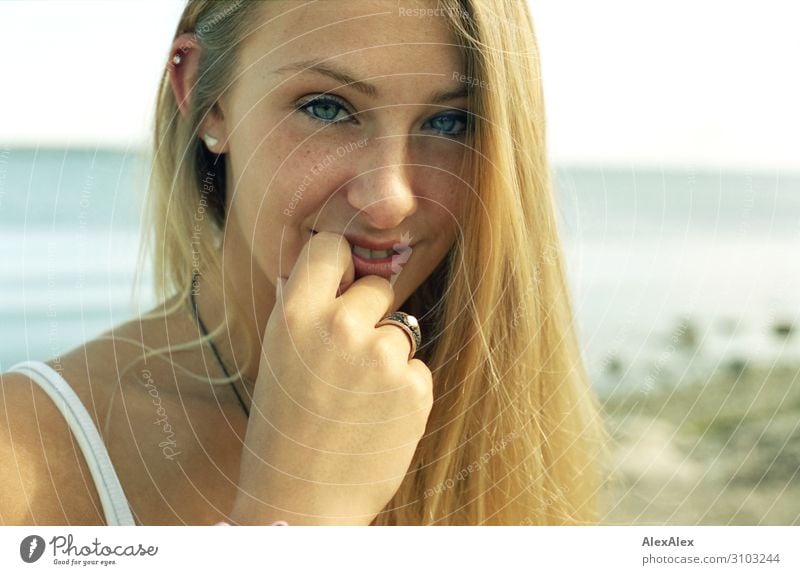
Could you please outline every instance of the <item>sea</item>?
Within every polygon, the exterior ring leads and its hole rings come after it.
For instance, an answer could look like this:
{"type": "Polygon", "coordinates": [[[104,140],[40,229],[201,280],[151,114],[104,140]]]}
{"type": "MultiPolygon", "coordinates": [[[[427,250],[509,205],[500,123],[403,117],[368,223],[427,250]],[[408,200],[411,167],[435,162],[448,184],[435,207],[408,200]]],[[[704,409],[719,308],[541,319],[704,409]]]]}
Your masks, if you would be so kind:
{"type": "MultiPolygon", "coordinates": [[[[800,173],[728,169],[558,165],[554,167],[554,185],[575,322],[585,364],[595,387],[673,385],[699,378],[716,369],[741,369],[751,362],[768,363],[800,361],[800,173]]],[[[147,153],[131,150],[0,148],[0,373],[23,359],[50,359],[153,306],[147,271],[134,291],[134,272],[139,254],[142,207],[150,165],[147,153]]]]}

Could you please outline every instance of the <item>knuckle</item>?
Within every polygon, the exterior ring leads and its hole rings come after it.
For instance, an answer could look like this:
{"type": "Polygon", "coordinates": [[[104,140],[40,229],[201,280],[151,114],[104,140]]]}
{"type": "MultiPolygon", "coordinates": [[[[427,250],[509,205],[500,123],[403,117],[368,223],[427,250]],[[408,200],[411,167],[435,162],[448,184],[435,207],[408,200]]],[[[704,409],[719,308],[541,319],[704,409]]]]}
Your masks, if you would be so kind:
{"type": "Polygon", "coordinates": [[[432,386],[426,381],[421,384],[418,383],[414,386],[417,394],[417,400],[418,404],[426,406],[431,406],[433,403],[433,390],[432,386]]]}
{"type": "Polygon", "coordinates": [[[410,363],[414,369],[420,380],[430,387],[432,387],[433,379],[431,370],[428,367],[422,360],[418,359],[413,359],[410,363]]]}
{"type": "Polygon", "coordinates": [[[278,311],[280,323],[285,325],[287,329],[291,332],[299,330],[303,322],[303,314],[296,303],[284,301],[278,311]]]}
{"type": "Polygon", "coordinates": [[[433,400],[433,385],[432,374],[425,364],[419,360],[412,360],[416,368],[415,375],[412,386],[415,390],[419,401],[428,404],[432,404],[433,400]]]}
{"type": "Polygon", "coordinates": [[[396,358],[398,354],[398,347],[396,343],[393,339],[386,337],[382,337],[377,339],[373,345],[372,350],[375,355],[379,365],[391,365],[396,363],[396,358]]]}
{"type": "Polygon", "coordinates": [[[330,323],[331,331],[337,335],[337,337],[347,337],[355,334],[357,327],[356,321],[351,313],[344,307],[339,307],[330,315],[330,323]]]}

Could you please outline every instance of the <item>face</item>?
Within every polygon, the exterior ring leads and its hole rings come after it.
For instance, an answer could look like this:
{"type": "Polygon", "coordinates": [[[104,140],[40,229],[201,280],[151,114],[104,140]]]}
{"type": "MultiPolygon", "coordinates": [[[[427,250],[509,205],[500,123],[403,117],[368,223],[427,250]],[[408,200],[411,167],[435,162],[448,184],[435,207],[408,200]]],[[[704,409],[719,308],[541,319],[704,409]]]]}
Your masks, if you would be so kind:
{"type": "Polygon", "coordinates": [[[465,179],[467,102],[463,63],[442,15],[420,16],[408,9],[428,5],[402,2],[406,10],[400,11],[397,0],[348,2],[321,2],[306,6],[298,2],[266,2],[264,16],[278,18],[258,30],[240,45],[239,74],[221,100],[228,159],[228,236],[241,239],[262,276],[274,285],[278,277],[288,277],[305,243],[316,230],[343,233],[355,247],[356,278],[373,272],[392,281],[397,307],[435,270],[455,241],[469,189],[465,179]],[[380,254],[363,251],[371,244],[391,249],[381,268],[380,254]]]}

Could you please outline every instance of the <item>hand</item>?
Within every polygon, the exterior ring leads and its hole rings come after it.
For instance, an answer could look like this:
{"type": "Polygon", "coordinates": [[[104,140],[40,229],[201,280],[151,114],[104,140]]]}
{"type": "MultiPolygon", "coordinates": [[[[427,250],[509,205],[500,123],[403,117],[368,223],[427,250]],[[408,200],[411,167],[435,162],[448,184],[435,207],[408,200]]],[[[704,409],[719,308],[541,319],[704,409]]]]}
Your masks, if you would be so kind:
{"type": "Polygon", "coordinates": [[[231,516],[240,524],[265,524],[280,518],[292,525],[369,525],[399,488],[423,433],[433,404],[432,373],[422,361],[408,358],[411,346],[406,334],[397,326],[373,326],[391,310],[395,297],[390,281],[376,275],[364,276],[347,287],[354,274],[350,245],[344,236],[322,231],[311,238],[304,247],[285,286],[277,291],[277,300],[264,332],[263,351],[242,456],[239,493],[231,516]],[[347,289],[339,298],[340,287],[347,289]]]}

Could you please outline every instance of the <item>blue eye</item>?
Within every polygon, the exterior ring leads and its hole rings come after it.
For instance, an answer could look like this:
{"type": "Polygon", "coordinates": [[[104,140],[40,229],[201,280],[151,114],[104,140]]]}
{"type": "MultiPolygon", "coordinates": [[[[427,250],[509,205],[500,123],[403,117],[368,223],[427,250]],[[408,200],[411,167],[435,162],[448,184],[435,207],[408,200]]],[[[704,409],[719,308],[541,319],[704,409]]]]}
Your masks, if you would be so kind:
{"type": "Polygon", "coordinates": [[[455,114],[449,113],[434,117],[430,122],[434,125],[434,129],[442,135],[450,137],[457,137],[465,134],[469,126],[467,114],[461,113],[457,113],[455,114]],[[453,127],[459,124],[459,122],[464,125],[464,129],[457,132],[453,132],[453,127]]]}
{"type": "MultiPolygon", "coordinates": [[[[305,101],[296,107],[315,119],[327,124],[335,124],[343,122],[353,116],[347,113],[341,118],[337,119],[341,111],[346,111],[345,105],[337,98],[328,95],[324,95],[305,101]]],[[[452,113],[441,114],[431,119],[429,123],[438,134],[448,137],[458,137],[466,133],[470,126],[467,113],[462,112],[452,113]],[[460,122],[464,128],[457,132],[453,130],[460,122]]]]}
{"type": "Polygon", "coordinates": [[[338,99],[328,96],[321,96],[305,102],[298,106],[298,109],[303,110],[313,118],[317,119],[326,123],[333,124],[344,121],[347,117],[336,120],[335,118],[339,115],[339,111],[346,109],[338,99]]]}

